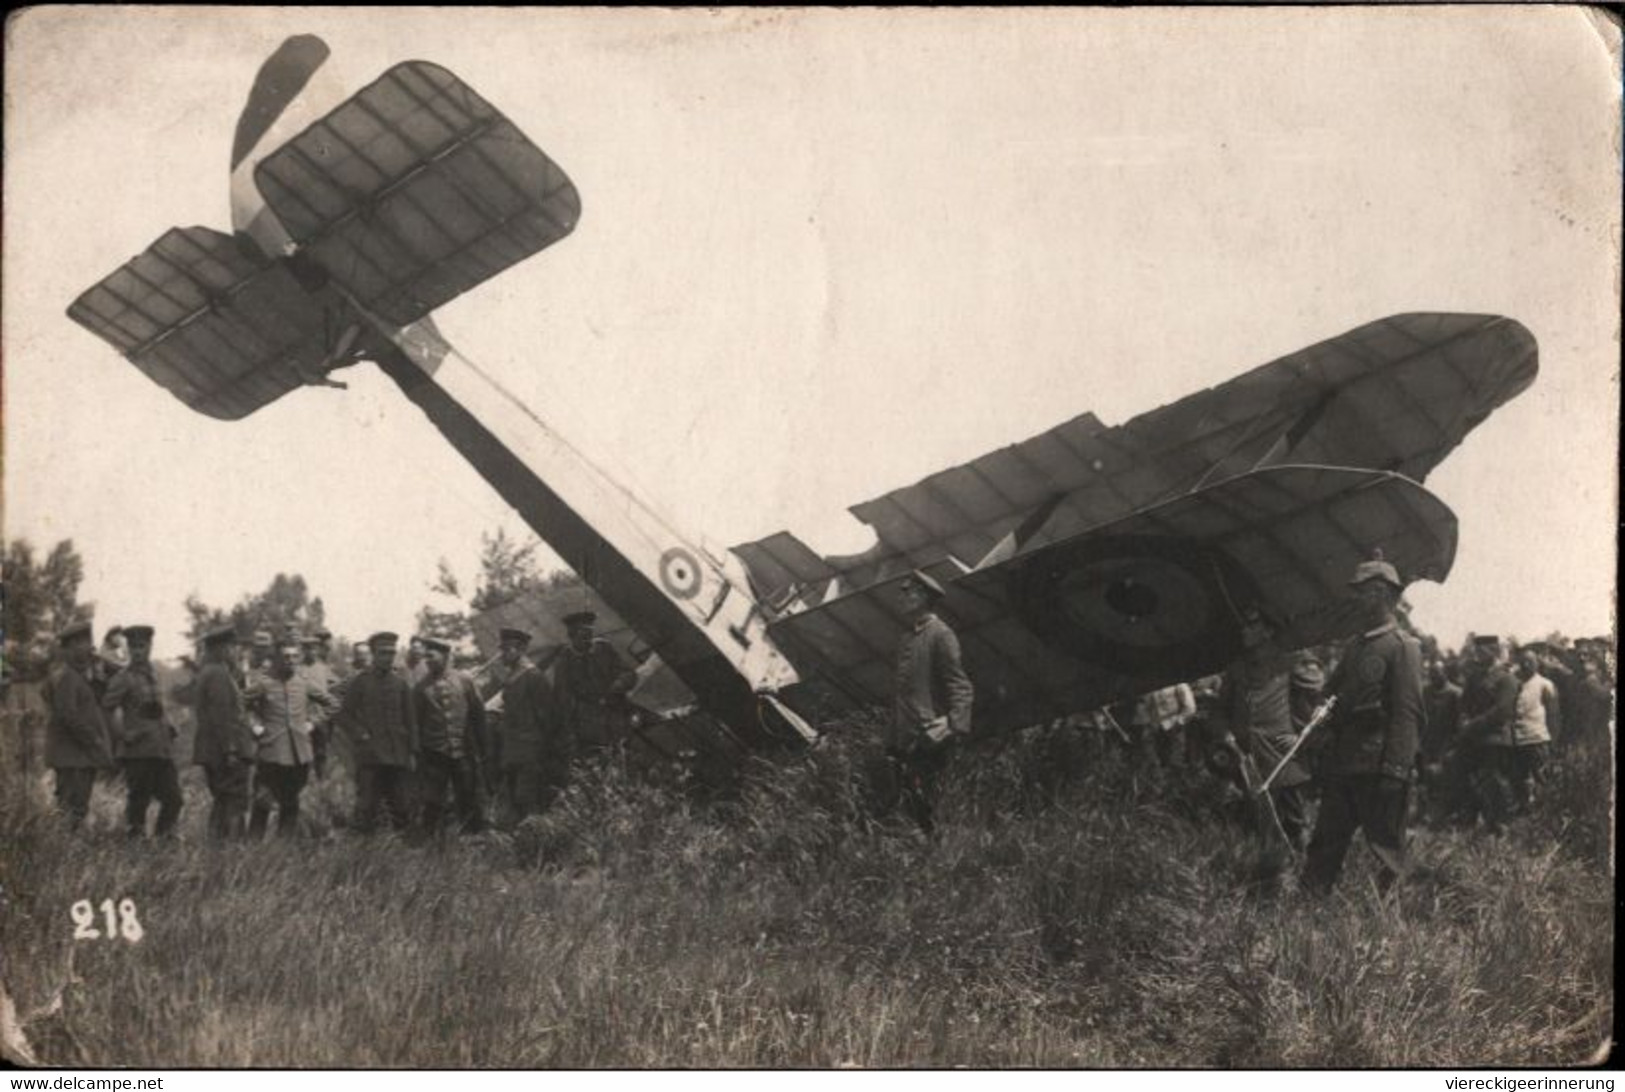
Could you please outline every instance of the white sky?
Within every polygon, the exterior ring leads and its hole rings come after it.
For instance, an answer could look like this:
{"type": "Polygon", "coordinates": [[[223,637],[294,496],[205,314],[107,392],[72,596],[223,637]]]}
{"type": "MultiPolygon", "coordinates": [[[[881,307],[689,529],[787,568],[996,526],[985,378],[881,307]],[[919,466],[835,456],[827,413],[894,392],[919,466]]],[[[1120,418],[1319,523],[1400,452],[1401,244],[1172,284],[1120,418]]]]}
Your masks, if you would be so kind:
{"type": "Polygon", "coordinates": [[[33,9],[7,23],[4,234],[5,533],[46,545],[71,536],[84,555],[98,623],[153,621],[161,656],[181,652],[186,594],[227,606],[282,571],[303,573],[341,634],[408,628],[443,554],[470,581],[482,530],[527,528],[371,365],[342,374],[350,391],[301,390],[240,423],[197,416],[64,316],[73,297],[176,224],[229,229],[227,166],[235,119],[259,64],[287,34],[317,32],[356,89],[394,62],[418,57],[446,65],[507,114],[573,177],[584,203],[575,235],[440,311],[447,337],[595,458],[611,464],[712,543],[730,546],[786,527],[831,549],[863,544],[845,507],[1093,409],[1108,425],[1385,314],[1422,309],[1506,313],[1532,329],[1542,350],[1536,386],[1481,426],[1427,482],[1461,517],[1461,547],[1449,584],[1412,589],[1419,623],[1453,645],[1465,631],[1598,633],[1611,629],[1617,496],[1619,151],[1616,35],[1578,9],[1483,8],[822,13],[260,9],[33,9]]]}

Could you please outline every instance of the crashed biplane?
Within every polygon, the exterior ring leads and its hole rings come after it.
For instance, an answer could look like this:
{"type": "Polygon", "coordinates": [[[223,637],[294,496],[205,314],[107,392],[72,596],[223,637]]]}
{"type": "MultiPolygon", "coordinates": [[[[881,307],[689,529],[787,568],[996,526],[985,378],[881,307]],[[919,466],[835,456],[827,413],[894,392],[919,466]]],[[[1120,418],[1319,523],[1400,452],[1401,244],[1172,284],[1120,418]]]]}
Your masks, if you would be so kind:
{"type": "MultiPolygon", "coordinates": [[[[581,207],[567,175],[495,108],[447,70],[420,60],[397,65],[350,97],[331,79],[324,42],[302,35],[286,41],[261,68],[237,127],[231,162],[233,232],[178,227],[80,296],[68,313],[197,412],[239,419],[303,384],[335,385],[334,370],[372,360],[583,580],[639,669],[644,738],[669,751],[720,742],[737,751],[815,735],[805,713],[833,702],[884,703],[891,693],[891,655],[903,626],[894,586],[913,567],[939,578],[976,687],[975,725],[991,733],[1050,719],[1218,670],[1237,654],[1239,611],[1255,604],[1279,619],[1292,646],[1322,643],[1354,632],[1343,580],[1377,548],[1409,579],[1444,580],[1455,558],[1456,519],[1420,482],[1472,429],[1535,379],[1535,339],[1511,318],[1468,314],[1404,314],[1377,320],[1113,428],[1085,413],[1044,433],[850,509],[877,534],[873,548],[852,557],[822,557],[787,532],[723,551],[682,530],[622,487],[444,340],[430,317],[434,309],[571,234],[581,207]]],[[[513,607],[544,631],[566,609],[542,602],[513,607]]]]}

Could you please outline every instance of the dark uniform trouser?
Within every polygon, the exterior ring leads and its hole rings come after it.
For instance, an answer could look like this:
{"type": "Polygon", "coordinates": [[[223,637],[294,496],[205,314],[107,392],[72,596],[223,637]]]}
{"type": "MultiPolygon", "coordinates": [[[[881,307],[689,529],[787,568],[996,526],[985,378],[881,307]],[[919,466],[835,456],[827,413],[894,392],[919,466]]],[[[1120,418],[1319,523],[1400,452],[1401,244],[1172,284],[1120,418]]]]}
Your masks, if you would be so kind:
{"type": "Polygon", "coordinates": [[[1324,782],[1319,816],[1307,854],[1303,883],[1307,890],[1326,892],[1336,883],[1355,832],[1362,830],[1382,863],[1378,887],[1386,890],[1404,864],[1406,820],[1409,801],[1409,785],[1374,774],[1328,777],[1324,782]]]}
{"type": "Polygon", "coordinates": [[[1548,742],[1516,745],[1511,751],[1509,775],[1512,797],[1518,810],[1527,811],[1533,803],[1535,785],[1541,781],[1549,746],[1548,742]]]}
{"type": "Polygon", "coordinates": [[[357,785],[356,829],[365,834],[375,830],[381,809],[392,828],[399,830],[405,830],[411,821],[411,771],[405,767],[377,764],[359,766],[356,772],[357,785]]]}
{"type": "Polygon", "coordinates": [[[71,828],[78,828],[88,815],[88,810],[97,771],[91,767],[73,767],[69,768],[55,768],[54,773],[54,793],[58,808],[67,815],[71,828]]]}
{"type": "Polygon", "coordinates": [[[1505,745],[1486,745],[1478,748],[1472,753],[1468,777],[1476,809],[1482,813],[1490,830],[1498,832],[1515,810],[1516,802],[1512,782],[1513,748],[1505,745]]]}
{"type": "Polygon", "coordinates": [[[422,803],[422,824],[430,831],[438,831],[444,819],[446,794],[449,787],[453,795],[456,814],[464,831],[479,831],[484,825],[476,764],[472,756],[452,757],[435,751],[420,751],[419,756],[418,780],[422,803]]]}
{"type": "Polygon", "coordinates": [[[569,783],[569,759],[551,761],[537,761],[504,770],[504,778],[516,820],[545,812],[569,783]]]}
{"type": "Polygon", "coordinates": [[[256,767],[256,782],[249,830],[249,834],[256,837],[262,835],[268,827],[270,812],[274,806],[278,814],[277,826],[278,834],[284,836],[296,836],[300,804],[300,795],[308,780],[309,767],[301,764],[285,765],[261,761],[256,767]]]}
{"type": "Polygon", "coordinates": [[[140,836],[145,833],[146,815],[151,803],[157,801],[159,808],[155,833],[161,837],[172,832],[183,805],[177,770],[169,758],[147,757],[122,759],[127,789],[126,822],[129,833],[140,836]]]}
{"type": "Polygon", "coordinates": [[[1270,788],[1270,792],[1282,830],[1294,847],[1302,847],[1309,832],[1309,810],[1308,783],[1301,783],[1296,785],[1270,788]]]}
{"type": "Polygon", "coordinates": [[[222,763],[204,766],[207,784],[212,800],[209,822],[210,833],[216,837],[230,837],[241,834],[248,801],[248,777],[249,765],[245,762],[233,764],[222,763]]]}
{"type": "Polygon", "coordinates": [[[896,779],[897,802],[905,813],[928,835],[934,832],[934,810],[939,793],[941,777],[948,763],[949,749],[945,744],[932,745],[924,744],[912,749],[895,749],[888,752],[893,773],[896,779]]]}

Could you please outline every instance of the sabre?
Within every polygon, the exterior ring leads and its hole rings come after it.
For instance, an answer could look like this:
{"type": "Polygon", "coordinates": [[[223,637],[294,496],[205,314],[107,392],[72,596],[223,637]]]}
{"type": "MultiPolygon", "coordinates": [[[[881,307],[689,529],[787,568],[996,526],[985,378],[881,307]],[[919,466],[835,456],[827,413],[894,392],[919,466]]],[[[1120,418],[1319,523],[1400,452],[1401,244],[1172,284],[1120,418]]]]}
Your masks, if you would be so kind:
{"type": "Polygon", "coordinates": [[[1314,729],[1328,717],[1335,707],[1337,700],[1335,694],[1318,707],[1287,752],[1256,791],[1259,795],[1265,793],[1278,775],[1291,760],[1314,729]]]}

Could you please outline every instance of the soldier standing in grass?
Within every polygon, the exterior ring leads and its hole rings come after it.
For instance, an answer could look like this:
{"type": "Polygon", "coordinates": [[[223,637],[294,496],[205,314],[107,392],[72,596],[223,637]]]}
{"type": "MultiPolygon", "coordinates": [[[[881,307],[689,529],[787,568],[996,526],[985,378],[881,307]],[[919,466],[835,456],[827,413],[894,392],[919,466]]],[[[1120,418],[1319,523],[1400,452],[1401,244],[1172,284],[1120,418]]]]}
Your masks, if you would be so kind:
{"type": "Polygon", "coordinates": [[[264,730],[257,740],[255,788],[248,834],[256,838],[265,834],[273,807],[277,812],[277,829],[280,836],[296,835],[301,794],[306,784],[314,755],[312,724],[319,711],[331,705],[331,699],[298,666],[299,644],[290,638],[279,643],[270,670],[254,675],[244,699],[257,713],[264,730]]]}
{"type": "Polygon", "coordinates": [[[1307,855],[1303,884],[1308,891],[1324,893],[1336,884],[1354,833],[1361,829],[1381,864],[1379,886],[1385,891],[1405,870],[1407,812],[1425,714],[1422,701],[1421,644],[1398,629],[1397,608],[1404,585],[1393,565],[1378,559],[1359,564],[1350,583],[1368,629],[1347,649],[1328,686],[1337,703],[1328,722],[1323,751],[1325,761],[1321,808],[1307,855]]]}
{"type": "Polygon", "coordinates": [[[357,784],[356,828],[366,834],[375,829],[381,809],[394,829],[405,830],[412,816],[411,774],[418,750],[417,729],[410,686],[394,665],[399,636],[382,631],[369,638],[370,667],[353,678],[347,686],[338,721],[352,742],[357,784]]]}
{"type": "Polygon", "coordinates": [[[1460,735],[1475,814],[1482,814],[1490,833],[1500,833],[1515,808],[1511,784],[1513,734],[1520,686],[1502,661],[1501,641],[1494,635],[1479,635],[1472,639],[1469,673],[1461,704],[1460,735]]]}
{"type": "Polygon", "coordinates": [[[196,682],[193,762],[204,768],[212,803],[208,828],[214,837],[225,838],[241,834],[247,807],[249,771],[255,749],[232,664],[237,650],[235,630],[227,624],[203,635],[204,663],[196,682]]]}
{"type": "MultiPolygon", "coordinates": [[[[1215,718],[1226,747],[1252,760],[1258,779],[1269,777],[1295,744],[1298,730],[1293,716],[1293,660],[1277,643],[1277,629],[1257,608],[1244,612],[1241,622],[1243,657],[1225,673],[1215,718]]],[[[1278,835],[1265,839],[1261,855],[1264,868],[1270,878],[1278,875],[1288,866],[1288,849],[1301,851],[1307,838],[1309,823],[1307,789],[1309,774],[1295,756],[1276,776],[1268,792],[1277,820],[1288,845],[1282,846],[1278,835]]],[[[1248,794],[1257,786],[1243,785],[1248,794]]]]}
{"type": "Polygon", "coordinates": [[[940,779],[947,764],[952,738],[969,734],[974,688],[962,665],[960,647],[955,633],[934,611],[945,595],[942,585],[917,569],[904,581],[899,592],[901,608],[910,626],[897,645],[895,703],[885,742],[903,808],[927,836],[934,834],[934,811],[940,779]]]}
{"type": "Polygon", "coordinates": [[[58,639],[66,663],[48,682],[47,693],[50,714],[46,742],[46,763],[54,770],[56,806],[67,816],[70,829],[79,829],[87,816],[96,773],[113,766],[112,743],[108,726],[91,681],[95,655],[91,624],[87,622],[71,625],[60,632],[58,639]]]}
{"type": "Polygon", "coordinates": [[[516,821],[544,811],[568,784],[569,766],[575,750],[569,722],[562,715],[543,669],[525,659],[532,635],[522,630],[508,627],[500,631],[500,652],[506,677],[501,694],[502,708],[502,765],[504,786],[516,821]]]}
{"type": "Polygon", "coordinates": [[[450,668],[451,647],[445,642],[425,637],[423,659],[425,674],[412,690],[419,732],[419,784],[423,807],[422,822],[427,831],[438,832],[444,816],[446,791],[451,790],[462,830],[475,833],[484,827],[479,789],[480,768],[485,759],[484,750],[485,725],[484,706],[472,681],[462,672],[450,668]]]}
{"type": "Polygon", "coordinates": [[[313,713],[311,742],[313,752],[312,767],[315,777],[319,780],[324,776],[328,741],[331,730],[332,709],[337,703],[337,678],[329,662],[331,633],[325,629],[319,629],[301,641],[302,664],[301,670],[313,690],[327,696],[328,704],[317,708],[313,713]]]}
{"type": "Polygon", "coordinates": [[[590,611],[578,611],[562,618],[568,634],[568,644],[558,657],[554,671],[554,682],[560,704],[567,722],[567,732],[581,756],[600,756],[613,752],[623,744],[630,725],[630,711],[626,696],[636,684],[636,673],[622,661],[620,655],[608,641],[595,636],[596,614],[590,611]]]}
{"type": "Polygon", "coordinates": [[[150,659],[154,629],[147,625],[125,626],[129,664],[113,677],[103,698],[103,707],[108,713],[127,788],[126,823],[131,837],[144,837],[147,811],[154,800],[159,806],[155,834],[160,837],[171,836],[184,803],[172,751],[177,732],[165,714],[156,674],[150,659]]]}

